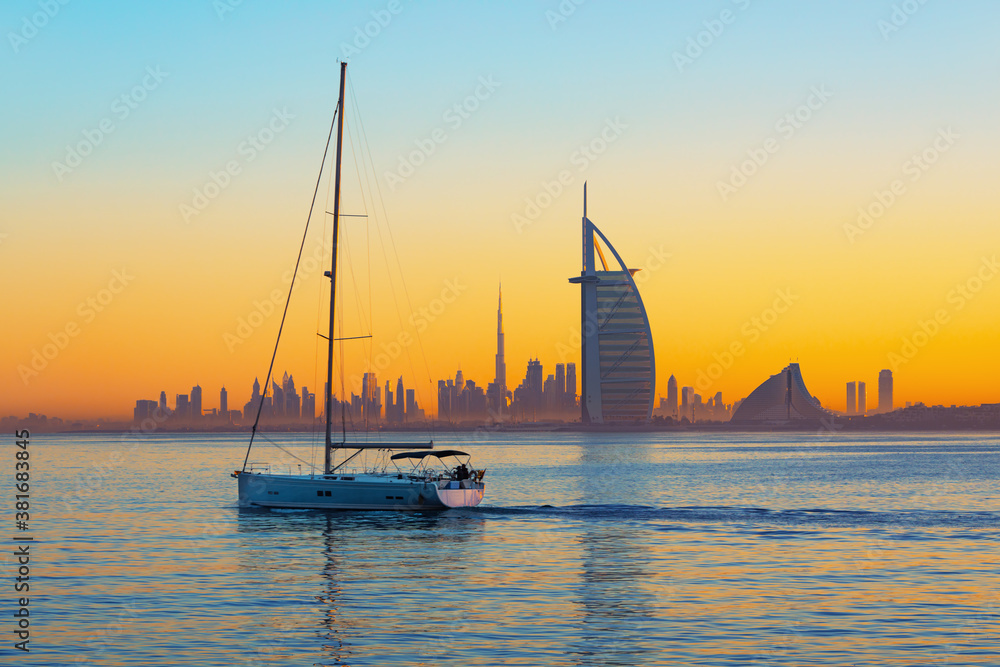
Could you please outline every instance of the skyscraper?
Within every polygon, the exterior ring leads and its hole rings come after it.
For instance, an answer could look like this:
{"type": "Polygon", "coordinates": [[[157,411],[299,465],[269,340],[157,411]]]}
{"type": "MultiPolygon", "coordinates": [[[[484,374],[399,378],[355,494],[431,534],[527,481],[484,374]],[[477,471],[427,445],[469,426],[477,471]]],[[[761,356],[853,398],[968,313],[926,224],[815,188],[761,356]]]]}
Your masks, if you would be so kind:
{"type": "Polygon", "coordinates": [[[681,399],[680,414],[681,418],[686,417],[690,420],[693,418],[692,409],[693,411],[694,397],[695,396],[694,387],[683,387],[681,391],[681,399]]]}
{"type": "Polygon", "coordinates": [[[562,411],[565,407],[566,403],[565,398],[566,389],[565,380],[565,364],[556,364],[555,381],[555,394],[553,397],[552,407],[553,411],[557,413],[562,411]]]}
{"type": "Polygon", "coordinates": [[[581,392],[581,418],[584,423],[647,420],[651,418],[655,397],[655,360],[649,321],[633,275],[635,270],[628,269],[618,253],[603,234],[586,216],[586,183],[584,187],[583,243],[582,269],[580,275],[569,280],[581,286],[582,385],[581,392]],[[603,250],[598,244],[597,236],[619,264],[617,270],[609,269],[603,250]],[[599,259],[601,270],[596,267],[599,259]]]}
{"type": "Polygon", "coordinates": [[[202,414],[202,390],[200,386],[197,385],[192,388],[190,398],[190,416],[196,420],[201,418],[202,414]]]}
{"type": "Polygon", "coordinates": [[[308,391],[307,387],[303,386],[301,392],[301,420],[312,422],[315,418],[315,394],[308,391]]]}
{"type": "Polygon", "coordinates": [[[146,419],[152,417],[157,407],[157,402],[150,400],[137,400],[136,403],[133,414],[133,421],[137,424],[139,424],[146,419]]]}
{"type": "Polygon", "coordinates": [[[415,389],[406,389],[406,418],[413,420],[420,419],[417,415],[417,404],[415,398],[415,389]]]}
{"type": "Polygon", "coordinates": [[[543,366],[537,358],[533,360],[529,360],[526,375],[526,383],[532,395],[540,398],[543,391],[543,366]]]}
{"type": "Polygon", "coordinates": [[[284,417],[284,406],[285,408],[284,391],[276,382],[272,380],[271,413],[276,418],[284,417]]]}
{"type": "Polygon", "coordinates": [[[176,394],[174,414],[180,420],[184,421],[189,419],[190,415],[190,407],[188,395],[182,394],[176,394]]]}
{"type": "Polygon", "coordinates": [[[849,415],[853,415],[857,413],[856,386],[856,382],[848,382],[846,385],[846,408],[845,412],[849,415]]]}
{"type": "Polygon", "coordinates": [[[451,400],[450,381],[438,380],[438,419],[442,421],[450,421],[451,417],[451,400]]]}
{"type": "Polygon", "coordinates": [[[502,417],[506,410],[506,397],[507,393],[506,376],[506,368],[504,355],[505,345],[502,318],[502,285],[498,292],[497,335],[497,350],[495,358],[495,389],[491,407],[497,417],[502,417]]]}
{"type": "Polygon", "coordinates": [[[668,380],[667,389],[667,410],[669,415],[675,419],[679,418],[678,409],[678,392],[677,381],[674,375],[671,375],[668,380]]]}
{"type": "MultiPolygon", "coordinates": [[[[524,380],[513,393],[514,398],[511,408],[511,414],[517,419],[523,421],[536,421],[542,417],[544,412],[544,378],[542,365],[538,359],[531,359],[528,363],[524,380]]],[[[556,381],[552,378],[552,385],[556,381]]]]}
{"type": "Polygon", "coordinates": [[[726,419],[725,408],[722,397],[722,392],[719,390],[711,401],[713,417],[720,420],[726,419]]]}
{"type": "Polygon", "coordinates": [[[385,407],[385,416],[386,422],[391,423],[396,422],[394,412],[395,408],[394,401],[394,396],[391,387],[391,381],[386,380],[384,389],[385,407]]]}
{"type": "Polygon", "coordinates": [[[167,404],[167,399],[165,391],[161,391],[159,399],[159,406],[160,412],[164,415],[166,415],[168,411],[167,404]]]}
{"type": "Polygon", "coordinates": [[[543,384],[543,399],[542,404],[543,408],[543,412],[547,417],[558,409],[558,393],[557,380],[555,375],[549,374],[546,378],[543,384]]]}
{"type": "Polygon", "coordinates": [[[450,387],[451,417],[454,422],[461,422],[466,416],[466,405],[463,399],[463,393],[466,382],[464,378],[463,372],[459,369],[456,374],[454,382],[450,387]]]}
{"type": "Polygon", "coordinates": [[[300,413],[300,400],[294,384],[293,376],[285,373],[283,378],[282,387],[284,398],[284,415],[289,419],[294,420],[298,420],[300,413]]]}
{"type": "Polygon", "coordinates": [[[893,378],[892,371],[888,369],[882,369],[879,374],[878,405],[878,411],[882,413],[893,411],[893,378]]]}
{"type": "Polygon", "coordinates": [[[577,385],[576,368],[576,363],[568,363],[566,367],[566,393],[565,398],[566,402],[565,406],[568,411],[572,411],[576,406],[577,385]]]}
{"type": "Polygon", "coordinates": [[[224,418],[228,419],[228,399],[227,392],[224,386],[220,389],[220,407],[219,409],[220,415],[224,416],[224,418]]]}
{"type": "Polygon", "coordinates": [[[859,415],[865,415],[867,406],[866,391],[866,382],[858,382],[858,398],[857,411],[859,415]]]}
{"type": "Polygon", "coordinates": [[[257,411],[260,404],[261,396],[259,379],[255,378],[252,391],[252,395],[249,401],[245,404],[243,412],[243,418],[245,423],[253,424],[256,417],[257,411]]]}
{"type": "Polygon", "coordinates": [[[396,388],[396,418],[398,422],[405,422],[406,412],[406,407],[404,401],[404,388],[402,376],[399,376],[396,388]]]}
{"type": "Polygon", "coordinates": [[[381,415],[381,408],[380,391],[375,373],[369,372],[365,372],[362,378],[362,394],[361,398],[362,418],[365,422],[378,420],[381,415]]]}

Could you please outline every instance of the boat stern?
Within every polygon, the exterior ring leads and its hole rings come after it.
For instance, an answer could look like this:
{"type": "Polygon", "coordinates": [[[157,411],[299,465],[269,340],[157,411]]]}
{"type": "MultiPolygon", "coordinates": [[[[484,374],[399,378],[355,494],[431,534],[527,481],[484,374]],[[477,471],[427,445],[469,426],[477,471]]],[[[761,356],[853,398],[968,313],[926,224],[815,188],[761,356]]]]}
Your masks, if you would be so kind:
{"type": "Polygon", "coordinates": [[[476,482],[464,484],[456,481],[449,481],[441,484],[437,489],[438,498],[442,505],[449,508],[474,507],[480,504],[484,496],[485,484],[476,482]]]}

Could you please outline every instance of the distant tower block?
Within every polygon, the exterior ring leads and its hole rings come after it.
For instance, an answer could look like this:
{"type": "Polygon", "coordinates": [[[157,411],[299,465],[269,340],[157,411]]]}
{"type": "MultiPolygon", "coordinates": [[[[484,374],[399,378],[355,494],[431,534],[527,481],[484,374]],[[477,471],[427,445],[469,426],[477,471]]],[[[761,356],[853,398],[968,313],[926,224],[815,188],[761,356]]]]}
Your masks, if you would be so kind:
{"type": "Polygon", "coordinates": [[[878,411],[882,413],[893,411],[893,378],[892,371],[888,369],[882,369],[879,374],[878,403],[878,411]]]}
{"type": "Polygon", "coordinates": [[[857,413],[860,415],[865,415],[867,407],[866,390],[866,382],[858,382],[858,394],[857,413]]]}
{"type": "Polygon", "coordinates": [[[849,415],[853,415],[857,413],[856,382],[848,382],[846,386],[846,413],[849,415]]]}
{"type": "Polygon", "coordinates": [[[566,367],[566,403],[565,405],[567,410],[573,410],[576,405],[577,384],[576,371],[576,363],[568,363],[566,367]]]}
{"type": "Polygon", "coordinates": [[[197,384],[192,390],[190,396],[190,416],[196,419],[200,419],[202,415],[202,388],[197,384]]]}
{"type": "Polygon", "coordinates": [[[667,406],[668,416],[676,419],[679,417],[678,412],[678,392],[677,381],[674,375],[671,375],[667,384],[667,406]]]}
{"type": "Polygon", "coordinates": [[[690,420],[693,415],[692,411],[693,407],[695,393],[693,387],[683,387],[681,391],[681,401],[680,412],[682,418],[686,417],[690,420]]]}
{"type": "Polygon", "coordinates": [[[633,276],[634,270],[630,270],[605,236],[586,215],[586,183],[584,189],[582,268],[579,276],[570,278],[570,282],[581,285],[581,418],[583,423],[598,423],[651,420],[655,398],[655,360],[649,320],[633,276]],[[613,270],[609,267],[598,238],[619,265],[613,270]]]}

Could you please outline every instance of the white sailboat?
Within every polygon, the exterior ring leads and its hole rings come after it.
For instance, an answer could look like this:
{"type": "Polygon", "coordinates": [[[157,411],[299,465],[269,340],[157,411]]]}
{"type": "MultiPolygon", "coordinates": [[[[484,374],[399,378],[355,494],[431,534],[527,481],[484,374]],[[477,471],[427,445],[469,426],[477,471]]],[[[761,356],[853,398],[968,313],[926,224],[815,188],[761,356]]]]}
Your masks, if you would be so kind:
{"type": "Polygon", "coordinates": [[[261,470],[247,465],[257,427],[255,423],[242,469],[234,471],[231,476],[237,479],[240,505],[257,507],[355,510],[429,510],[476,506],[483,500],[485,486],[482,482],[485,471],[471,468],[469,454],[456,450],[433,450],[433,441],[425,444],[347,443],[346,427],[342,428],[340,441],[333,441],[333,379],[334,323],[340,207],[341,165],[343,134],[346,63],[341,63],[339,100],[337,110],[337,141],[335,170],[332,269],[325,274],[331,281],[328,342],[327,379],[325,390],[325,433],[323,470],[304,474],[279,474],[268,468],[261,470]],[[377,463],[356,468],[350,465],[364,450],[380,450],[377,463]]]}

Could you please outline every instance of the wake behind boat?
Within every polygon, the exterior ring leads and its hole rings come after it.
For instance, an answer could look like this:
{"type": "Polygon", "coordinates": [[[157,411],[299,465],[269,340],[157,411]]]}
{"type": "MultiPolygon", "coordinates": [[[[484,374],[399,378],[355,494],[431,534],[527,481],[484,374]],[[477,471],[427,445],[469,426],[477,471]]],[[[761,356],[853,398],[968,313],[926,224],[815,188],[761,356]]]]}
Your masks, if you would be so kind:
{"type": "MultiPolygon", "coordinates": [[[[234,471],[231,476],[237,479],[240,505],[276,508],[371,510],[421,510],[476,506],[483,500],[485,487],[482,480],[486,470],[471,469],[469,454],[456,450],[433,451],[433,441],[424,444],[352,443],[347,442],[345,416],[341,414],[341,439],[335,443],[333,436],[333,364],[335,339],[334,325],[339,231],[346,63],[341,63],[339,100],[336,113],[337,135],[334,194],[332,268],[324,274],[331,280],[329,319],[327,361],[327,381],[325,387],[325,434],[323,471],[306,474],[280,474],[248,463],[264,400],[263,394],[242,469],[234,471]],[[369,465],[362,456],[360,468],[355,460],[368,450],[376,450],[376,462],[369,465]]],[[[273,356],[265,388],[275,361],[273,356]]],[[[284,322],[284,314],[278,335],[279,341],[284,322]]]]}

